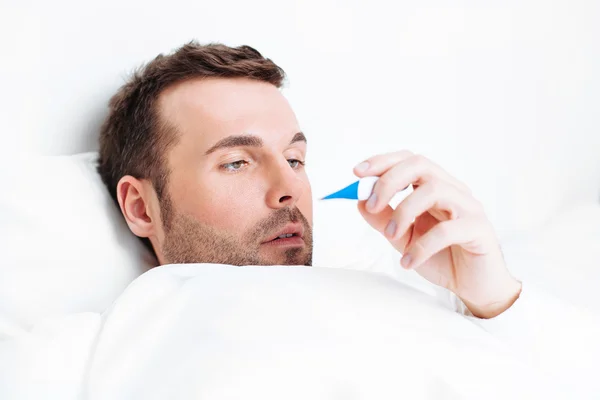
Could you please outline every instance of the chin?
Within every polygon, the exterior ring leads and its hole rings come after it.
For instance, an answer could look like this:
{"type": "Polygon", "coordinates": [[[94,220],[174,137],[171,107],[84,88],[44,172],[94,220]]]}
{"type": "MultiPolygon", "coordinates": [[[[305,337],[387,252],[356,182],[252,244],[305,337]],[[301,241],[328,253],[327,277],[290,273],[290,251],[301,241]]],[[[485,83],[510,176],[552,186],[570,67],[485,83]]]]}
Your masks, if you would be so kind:
{"type": "Polygon", "coordinates": [[[305,253],[298,254],[297,252],[293,252],[293,253],[288,250],[286,254],[280,255],[273,257],[265,257],[264,260],[265,261],[264,265],[273,265],[296,266],[312,266],[312,253],[307,254],[305,253]]]}

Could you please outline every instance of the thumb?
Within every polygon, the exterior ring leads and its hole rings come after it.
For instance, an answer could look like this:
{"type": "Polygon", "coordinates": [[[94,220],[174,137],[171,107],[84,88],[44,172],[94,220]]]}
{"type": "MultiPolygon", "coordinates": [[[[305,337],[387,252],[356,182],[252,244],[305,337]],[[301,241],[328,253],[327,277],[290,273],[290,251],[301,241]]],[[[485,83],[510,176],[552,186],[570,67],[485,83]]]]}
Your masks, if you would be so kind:
{"type": "MultiPolygon", "coordinates": [[[[393,216],[393,210],[389,205],[380,212],[375,214],[371,213],[366,210],[366,201],[358,201],[357,207],[362,216],[371,226],[385,237],[387,238],[385,231],[393,216]]],[[[396,240],[388,240],[399,252],[403,253],[410,239],[413,226],[411,226],[403,236],[396,240]]]]}

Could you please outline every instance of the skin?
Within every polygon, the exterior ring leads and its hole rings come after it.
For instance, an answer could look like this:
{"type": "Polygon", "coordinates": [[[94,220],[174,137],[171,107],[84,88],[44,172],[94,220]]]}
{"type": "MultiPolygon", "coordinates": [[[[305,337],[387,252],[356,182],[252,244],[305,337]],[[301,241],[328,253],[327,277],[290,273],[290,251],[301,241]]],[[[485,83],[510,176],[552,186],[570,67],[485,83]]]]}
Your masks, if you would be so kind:
{"type": "Polygon", "coordinates": [[[169,221],[161,221],[161,206],[150,182],[127,176],[120,180],[117,192],[122,211],[133,234],[150,239],[160,264],[202,262],[242,265],[310,265],[312,254],[312,197],[310,184],[303,165],[306,155],[306,142],[293,112],[286,99],[276,87],[268,83],[242,79],[205,79],[186,81],[168,88],[159,97],[160,117],[177,129],[178,141],[168,152],[169,180],[167,190],[173,214],[169,221]],[[302,243],[294,246],[275,246],[263,244],[292,222],[304,230],[302,243]]]}
{"type": "MultiPolygon", "coordinates": [[[[177,128],[179,140],[168,153],[170,176],[167,190],[172,212],[168,221],[161,221],[161,205],[150,182],[126,176],[120,180],[117,192],[122,212],[132,232],[138,236],[149,238],[156,251],[160,264],[183,262],[219,262],[240,265],[302,264],[309,265],[312,254],[312,198],[310,185],[302,164],[306,155],[306,142],[299,137],[300,128],[291,107],[277,88],[269,84],[245,79],[208,79],[186,81],[167,89],[159,99],[161,117],[177,128]],[[291,221],[304,228],[302,243],[292,246],[268,246],[262,242],[291,221]],[[247,137],[247,143],[238,143],[229,147],[213,148],[231,135],[247,137]]],[[[474,199],[466,186],[426,158],[406,151],[374,156],[354,168],[357,177],[380,176],[371,199],[358,203],[359,212],[371,226],[383,234],[402,255],[402,267],[414,270],[432,283],[447,288],[460,297],[474,315],[481,318],[492,318],[502,313],[515,302],[521,292],[521,283],[512,277],[505,265],[498,241],[481,205],[474,199]],[[393,195],[412,183],[414,191],[393,210],[388,204],[393,195]]]]}
{"type": "Polygon", "coordinates": [[[371,226],[383,234],[402,255],[401,264],[405,269],[413,269],[427,280],[456,294],[476,317],[492,318],[507,310],[519,297],[522,286],[509,272],[504,261],[498,240],[481,204],[474,198],[466,185],[459,181],[427,158],[407,151],[402,151],[373,157],[356,166],[354,171],[357,176],[380,176],[369,199],[358,203],[359,212],[371,226]],[[412,183],[414,191],[393,210],[388,204],[392,196],[412,183]]]}

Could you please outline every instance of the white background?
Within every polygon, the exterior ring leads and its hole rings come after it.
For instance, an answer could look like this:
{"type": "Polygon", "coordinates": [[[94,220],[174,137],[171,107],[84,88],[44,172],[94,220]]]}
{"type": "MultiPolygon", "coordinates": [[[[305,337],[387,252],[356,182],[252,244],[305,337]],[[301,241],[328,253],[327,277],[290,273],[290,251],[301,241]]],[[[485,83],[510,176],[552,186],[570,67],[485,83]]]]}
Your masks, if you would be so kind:
{"type": "Polygon", "coordinates": [[[516,234],[539,225],[558,211],[575,203],[596,201],[600,190],[600,27],[600,2],[592,0],[450,1],[234,1],[230,2],[177,0],[161,2],[111,0],[100,2],[51,1],[2,1],[0,11],[0,154],[7,156],[21,153],[66,154],[95,149],[97,130],[105,114],[107,100],[134,67],[162,52],[167,52],[194,38],[202,42],[220,41],[230,45],[250,44],[282,66],[289,77],[286,92],[309,139],[309,168],[316,197],[352,181],[352,165],[375,153],[407,148],[429,156],[471,186],[501,235],[516,234]]]}

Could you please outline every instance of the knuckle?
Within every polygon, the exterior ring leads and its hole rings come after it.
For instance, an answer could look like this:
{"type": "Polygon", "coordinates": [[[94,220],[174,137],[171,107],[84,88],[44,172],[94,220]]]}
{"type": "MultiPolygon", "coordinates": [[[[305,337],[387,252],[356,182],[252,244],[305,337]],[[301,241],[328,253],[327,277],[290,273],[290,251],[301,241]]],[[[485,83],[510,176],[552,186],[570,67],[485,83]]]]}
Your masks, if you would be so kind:
{"type": "Polygon", "coordinates": [[[391,183],[391,179],[389,175],[387,174],[383,174],[379,179],[377,183],[377,186],[378,190],[386,190],[389,186],[391,183]]]}
{"type": "Polygon", "coordinates": [[[413,158],[415,165],[420,166],[424,166],[428,164],[429,162],[429,160],[424,156],[420,154],[416,154],[418,155],[414,155],[413,158]]]}
{"type": "Polygon", "coordinates": [[[434,180],[432,180],[427,186],[428,194],[432,196],[439,196],[443,190],[443,185],[440,181],[434,180]]]}
{"type": "Polygon", "coordinates": [[[365,162],[369,164],[370,169],[374,168],[372,167],[377,167],[379,163],[379,161],[381,157],[380,155],[375,155],[364,160],[363,162],[365,162]]]}
{"type": "Polygon", "coordinates": [[[431,232],[434,240],[443,240],[450,235],[452,229],[452,225],[451,224],[446,222],[447,223],[440,223],[435,231],[431,232]]]}

